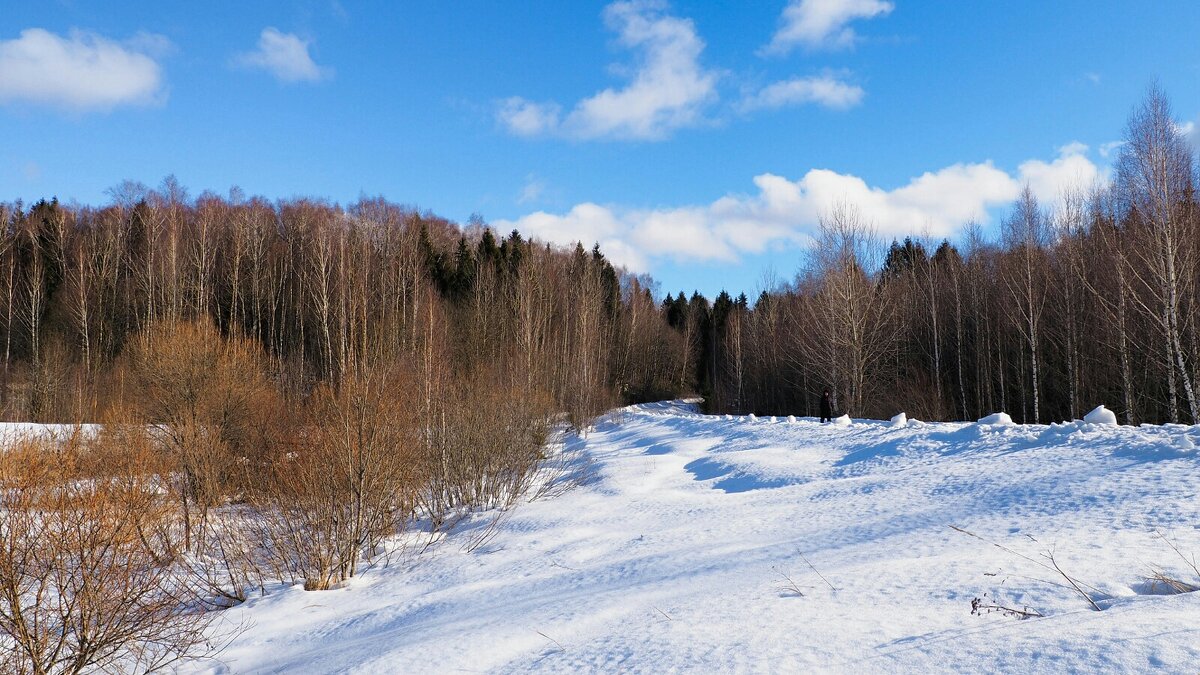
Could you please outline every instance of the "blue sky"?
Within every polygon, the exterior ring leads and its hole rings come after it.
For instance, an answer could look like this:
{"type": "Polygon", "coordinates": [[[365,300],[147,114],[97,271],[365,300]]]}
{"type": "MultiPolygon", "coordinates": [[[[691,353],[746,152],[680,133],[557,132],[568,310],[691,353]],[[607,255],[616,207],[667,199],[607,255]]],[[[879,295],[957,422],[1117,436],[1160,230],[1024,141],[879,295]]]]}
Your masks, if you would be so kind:
{"type": "Polygon", "coordinates": [[[307,194],[345,203],[365,193],[411,204],[461,222],[475,212],[505,231],[513,227],[561,243],[599,241],[614,259],[660,280],[663,291],[756,290],[768,269],[785,279],[794,273],[819,215],[838,202],[853,202],[885,237],[924,232],[953,238],[969,218],[993,224],[1025,181],[1050,205],[1060,188],[1105,176],[1130,109],[1156,78],[1171,98],[1183,132],[1195,136],[1200,113],[1200,4],[1192,2],[920,2],[901,0],[763,0],[747,3],[629,1],[625,2],[223,2],[0,2],[0,200],[48,198],[106,203],[106,189],[128,178],[154,185],[172,173],[193,192],[232,187],[273,198],[307,194]]]}

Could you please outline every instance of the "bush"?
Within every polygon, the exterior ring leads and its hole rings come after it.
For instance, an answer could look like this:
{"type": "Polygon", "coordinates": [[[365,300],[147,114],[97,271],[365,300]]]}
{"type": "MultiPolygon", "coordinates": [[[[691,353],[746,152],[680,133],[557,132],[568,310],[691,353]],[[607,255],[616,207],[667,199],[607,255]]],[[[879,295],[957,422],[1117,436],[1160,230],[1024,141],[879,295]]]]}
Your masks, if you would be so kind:
{"type": "Polygon", "coordinates": [[[47,441],[24,442],[0,452],[0,622],[0,671],[16,673],[76,673],[92,669],[146,672],[159,669],[178,660],[211,651],[204,637],[209,618],[195,604],[190,581],[175,564],[171,539],[173,511],[156,485],[154,458],[140,452],[127,453],[120,462],[108,464],[103,473],[93,474],[85,469],[96,464],[91,448],[77,435],[63,444],[47,441]]]}

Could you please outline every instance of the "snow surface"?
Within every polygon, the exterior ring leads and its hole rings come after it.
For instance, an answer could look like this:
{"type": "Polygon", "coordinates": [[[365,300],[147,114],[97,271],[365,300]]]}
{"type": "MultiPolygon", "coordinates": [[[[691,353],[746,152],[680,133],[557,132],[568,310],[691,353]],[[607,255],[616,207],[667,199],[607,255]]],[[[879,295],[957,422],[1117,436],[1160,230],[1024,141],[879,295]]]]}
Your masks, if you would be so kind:
{"type": "Polygon", "coordinates": [[[102,425],[88,424],[77,425],[67,424],[46,424],[19,422],[0,422],[0,445],[12,444],[22,439],[54,440],[58,441],[70,439],[74,433],[80,433],[86,436],[98,433],[102,425]]]}
{"type": "Polygon", "coordinates": [[[1200,502],[1196,478],[1200,462],[1194,447],[1200,427],[1156,426],[925,424],[896,429],[889,422],[857,420],[853,426],[822,425],[809,417],[782,425],[699,415],[686,403],[663,403],[626,408],[564,446],[594,460],[594,479],[560,496],[521,504],[507,514],[495,539],[469,553],[464,546],[490,519],[485,513],[426,550],[370,570],[340,588],[322,593],[283,587],[222,614],[224,623],[246,627],[217,662],[188,663],[191,672],[789,672],[1194,672],[1200,660],[1200,594],[1166,595],[1145,578],[1155,568],[1199,584],[1159,535],[1168,535],[1185,553],[1200,555],[1200,502]],[[987,592],[987,599],[1045,614],[1023,621],[996,613],[972,616],[969,603],[987,592]],[[1051,548],[1060,567],[1090,587],[1098,612],[1041,562],[1051,548]],[[951,524],[1005,546],[1014,554],[950,528],[951,524]]]}

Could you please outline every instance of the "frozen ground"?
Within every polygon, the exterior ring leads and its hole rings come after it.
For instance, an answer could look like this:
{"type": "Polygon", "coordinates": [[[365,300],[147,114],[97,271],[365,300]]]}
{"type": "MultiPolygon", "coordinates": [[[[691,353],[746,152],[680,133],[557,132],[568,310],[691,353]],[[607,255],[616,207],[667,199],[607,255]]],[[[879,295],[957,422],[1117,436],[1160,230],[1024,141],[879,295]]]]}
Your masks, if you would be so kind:
{"type": "Polygon", "coordinates": [[[629,407],[567,445],[595,461],[592,481],[555,498],[520,504],[502,523],[495,539],[470,552],[463,547],[478,531],[465,526],[421,554],[367,572],[343,588],[321,593],[286,587],[225,613],[224,620],[248,626],[216,663],[192,664],[191,669],[225,672],[782,672],[1145,671],[1194,672],[1200,660],[1200,593],[1167,595],[1144,581],[1154,568],[1200,583],[1160,534],[1200,559],[1199,427],[1037,426],[854,421],[850,426],[821,425],[812,420],[700,416],[684,403],[629,407]],[[999,614],[971,615],[970,600],[984,597],[1046,616],[1021,620],[999,614]],[[1060,568],[1082,583],[1103,610],[1097,611],[1046,564],[1051,549],[1060,568]],[[1010,548],[1013,554],[949,528],[952,524],[1010,548]]]}

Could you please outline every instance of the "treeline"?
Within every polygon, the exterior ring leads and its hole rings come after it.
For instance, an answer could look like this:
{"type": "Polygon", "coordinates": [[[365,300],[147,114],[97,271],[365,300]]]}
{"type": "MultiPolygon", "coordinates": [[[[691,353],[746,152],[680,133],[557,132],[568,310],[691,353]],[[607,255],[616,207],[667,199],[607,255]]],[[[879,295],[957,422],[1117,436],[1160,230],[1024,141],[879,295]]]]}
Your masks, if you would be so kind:
{"type": "Polygon", "coordinates": [[[885,417],[901,410],[929,419],[970,419],[1002,408],[1025,422],[1076,418],[1100,402],[1119,410],[1124,422],[1200,421],[1200,350],[1196,314],[1200,245],[1194,151],[1175,124],[1165,95],[1153,89],[1131,117],[1110,183],[1069,191],[1047,206],[1026,189],[991,241],[974,225],[958,244],[909,239],[886,246],[852,204],[839,205],[823,216],[807,265],[793,281],[761,292],[752,302],[744,295],[651,297],[651,281],[616,270],[599,249],[558,249],[512,233],[500,237],[477,218],[464,227],[380,200],[364,199],[345,208],[303,199],[275,202],[206,193],[193,200],[171,179],[156,191],[127,183],[104,209],[54,203],[0,205],[0,338],[4,354],[0,403],[8,419],[91,420],[128,394],[120,356],[156,322],[209,320],[223,336],[247,337],[264,350],[280,390],[301,398],[322,382],[336,387],[347,375],[399,364],[428,394],[421,414],[438,418],[437,401],[460,401],[470,392],[502,392],[581,422],[616,403],[699,393],[713,411],[813,414],[821,389],[830,388],[842,412],[885,417]]]}
{"type": "Polygon", "coordinates": [[[682,339],[680,385],[704,390],[710,411],[815,415],[821,390],[830,389],[841,412],[881,418],[902,411],[929,420],[972,419],[1003,409],[1024,423],[1077,419],[1099,403],[1116,410],[1123,422],[1200,422],[1200,334],[1197,323],[1200,277],[1200,205],[1197,201],[1195,151],[1176,124],[1166,97],[1155,87],[1132,114],[1110,183],[1066,191],[1052,207],[1040,203],[1027,187],[1002,223],[999,241],[988,241],[977,226],[969,226],[962,246],[909,239],[885,247],[853,204],[840,206],[823,216],[807,266],[791,283],[762,292],[754,303],[722,293],[711,305],[700,295],[669,297],[662,302],[663,314],[682,339]]]}
{"type": "Polygon", "coordinates": [[[55,201],[0,205],[0,346],[3,350],[0,402],[8,419],[62,422],[95,419],[122,394],[119,358],[155,322],[210,321],[226,336],[249,337],[271,358],[273,374],[286,392],[303,395],[319,382],[338,384],[346,375],[400,363],[423,376],[431,398],[450,396],[448,381],[463,389],[506,389],[526,400],[544,398],[579,423],[618,402],[671,395],[676,350],[663,347],[676,339],[661,321],[645,283],[616,270],[598,249],[559,250],[524,238],[515,231],[501,239],[477,221],[462,229],[447,221],[379,200],[363,200],[346,208],[304,199],[277,202],[206,193],[193,200],[172,178],[156,191],[129,183],[114,191],[114,204],[103,208],[66,206],[55,201]]]}

